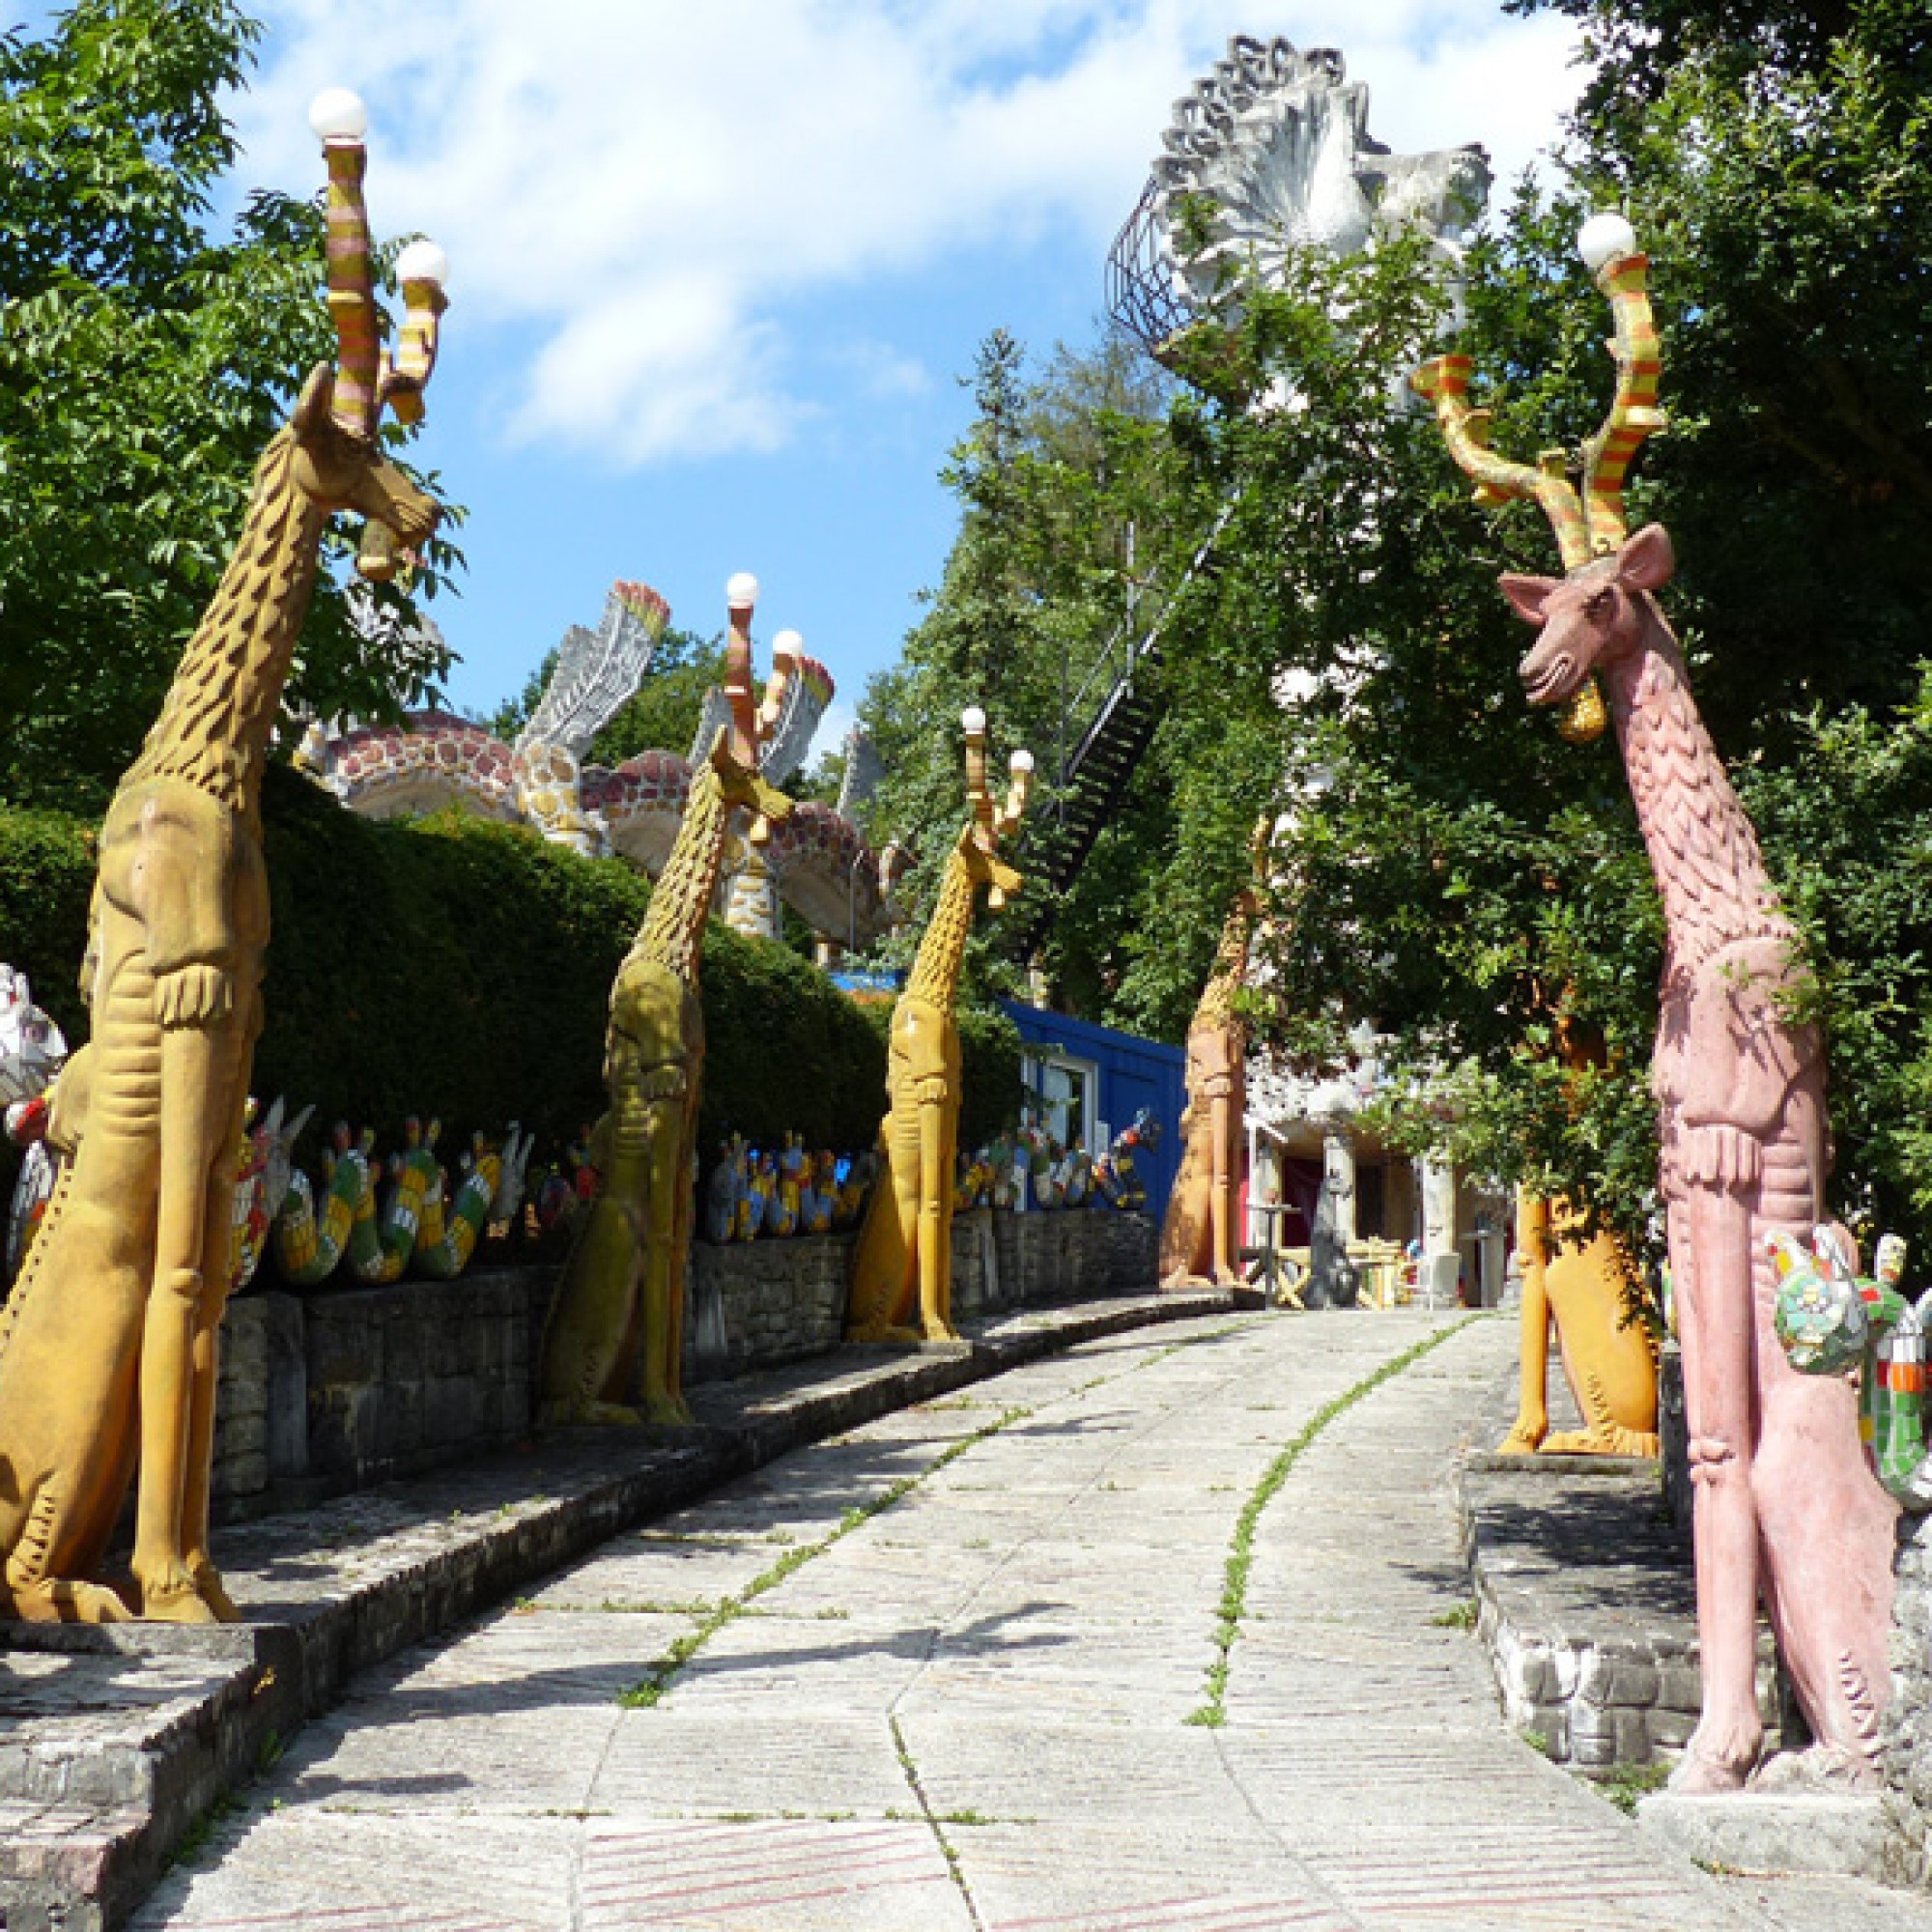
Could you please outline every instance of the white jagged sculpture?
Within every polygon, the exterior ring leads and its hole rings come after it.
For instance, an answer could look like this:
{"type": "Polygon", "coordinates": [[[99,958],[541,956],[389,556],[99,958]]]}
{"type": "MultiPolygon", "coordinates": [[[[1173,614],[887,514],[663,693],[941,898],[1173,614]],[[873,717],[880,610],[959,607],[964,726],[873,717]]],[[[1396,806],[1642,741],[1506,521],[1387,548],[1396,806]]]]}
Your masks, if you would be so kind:
{"type": "Polygon", "coordinates": [[[1317,244],[1340,256],[1363,250],[1379,232],[1419,230],[1435,243],[1452,282],[1460,273],[1462,235],[1483,213],[1492,176],[1481,145],[1397,156],[1367,133],[1368,88],[1347,81],[1343,55],[1331,47],[1298,51],[1288,40],[1236,36],[1227,55],[1178,102],[1153,175],[1154,212],[1181,300],[1198,311],[1215,305],[1238,286],[1285,287],[1293,250],[1317,244]]]}

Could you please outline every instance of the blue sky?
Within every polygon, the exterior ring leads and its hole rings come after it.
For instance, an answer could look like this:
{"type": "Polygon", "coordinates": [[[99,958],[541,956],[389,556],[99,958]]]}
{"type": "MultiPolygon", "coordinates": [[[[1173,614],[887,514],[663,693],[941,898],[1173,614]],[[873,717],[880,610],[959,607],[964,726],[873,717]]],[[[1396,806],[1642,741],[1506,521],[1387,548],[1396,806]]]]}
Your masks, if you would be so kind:
{"type": "Polygon", "coordinates": [[[1374,93],[1373,131],[1402,151],[1484,140],[1506,174],[1526,164],[1576,90],[1565,22],[1505,18],[1496,0],[1277,5],[1236,0],[257,0],[270,28],[255,84],[234,106],[246,149],[242,180],[310,193],[322,178],[305,104],[322,85],[353,86],[371,107],[369,202],[378,228],[431,232],[451,253],[451,303],[420,452],[469,510],[467,578],[435,612],[461,657],[449,689],[459,705],[486,708],[516,688],[570,622],[594,621],[611,579],[642,578],[670,599],[674,620],[707,632],[722,621],[724,578],[747,567],[761,578],[760,634],[794,626],[839,681],[841,715],[871,670],[891,662],[944,561],[956,514],[936,474],[970,408],[956,382],[988,328],[1004,324],[1043,358],[1057,338],[1086,339],[1100,312],[1106,246],[1139,195],[1173,100],[1238,31],[1340,46],[1374,93]]]}

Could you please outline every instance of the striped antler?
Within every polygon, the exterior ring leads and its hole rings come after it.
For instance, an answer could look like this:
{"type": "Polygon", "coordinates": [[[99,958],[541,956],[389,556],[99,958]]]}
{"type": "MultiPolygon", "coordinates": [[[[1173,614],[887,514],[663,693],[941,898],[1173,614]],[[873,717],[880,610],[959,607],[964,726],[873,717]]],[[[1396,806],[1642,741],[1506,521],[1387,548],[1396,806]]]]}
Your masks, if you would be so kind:
{"type": "MultiPolygon", "coordinates": [[[[327,176],[326,237],[327,300],[339,347],[330,413],[339,428],[361,442],[374,442],[384,406],[404,424],[414,425],[423,417],[422,392],[434,369],[445,298],[446,257],[435,243],[420,240],[405,248],[397,262],[407,315],[393,357],[382,348],[383,318],[374,295],[371,240],[364,197],[366,109],[355,94],[338,88],[324,91],[310,105],[311,126],[322,140],[327,176]]],[[[373,582],[394,578],[401,562],[395,534],[377,520],[367,523],[356,560],[359,573],[373,582]]]]}
{"type": "MultiPolygon", "coordinates": [[[[973,838],[980,849],[991,858],[1001,840],[1013,832],[1022,820],[1030,793],[1035,763],[1032,753],[1024,750],[1014,751],[1009,761],[1010,781],[1005,805],[997,804],[987,783],[986,724],[985,712],[974,705],[962,713],[961,722],[965,737],[966,791],[974,818],[973,838]]],[[[996,910],[1006,902],[1007,894],[997,883],[989,891],[989,904],[996,910]]]]}
{"type": "MultiPolygon", "coordinates": [[[[1612,307],[1615,334],[1606,346],[1618,365],[1616,392],[1605,423],[1580,450],[1581,491],[1569,480],[1570,464],[1563,449],[1543,450],[1533,466],[1505,460],[1489,449],[1491,412],[1468,406],[1467,391],[1473,366],[1466,355],[1444,355],[1424,364],[1410,375],[1410,387],[1432,403],[1451,456],[1476,481],[1475,499],[1489,506],[1522,497],[1539,501],[1552,525],[1566,573],[1617,551],[1627,536],[1622,497],[1629,468],[1645,437],[1666,426],[1656,401],[1662,358],[1647,292],[1648,257],[1635,249],[1634,235],[1620,216],[1599,215],[1584,227],[1577,242],[1612,307]]],[[[1557,729],[1575,743],[1599,736],[1608,720],[1601,692],[1593,677],[1563,710],[1557,729]]]]}

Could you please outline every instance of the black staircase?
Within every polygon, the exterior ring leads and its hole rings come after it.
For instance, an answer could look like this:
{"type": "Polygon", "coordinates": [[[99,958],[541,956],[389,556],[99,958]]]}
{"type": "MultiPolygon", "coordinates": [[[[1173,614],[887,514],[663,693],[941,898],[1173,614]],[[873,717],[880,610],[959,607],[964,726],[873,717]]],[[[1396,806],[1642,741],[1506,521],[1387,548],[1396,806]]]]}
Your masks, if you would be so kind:
{"type": "Polygon", "coordinates": [[[1019,958],[1031,960],[1044,942],[1059,896],[1072,885],[1149,747],[1161,719],[1148,686],[1159,661],[1161,637],[1182,592],[1203,569],[1234,508],[1226,505],[1180,578],[1149,621],[1141,605],[1131,609],[1110,639],[1080,688],[1065,707],[1066,722],[1080,718],[1095,691],[1102,694],[1093,716],[1062,764],[1052,811],[1033,826],[1025,867],[1029,888],[1021,903],[1023,914],[1009,928],[1019,958]]]}

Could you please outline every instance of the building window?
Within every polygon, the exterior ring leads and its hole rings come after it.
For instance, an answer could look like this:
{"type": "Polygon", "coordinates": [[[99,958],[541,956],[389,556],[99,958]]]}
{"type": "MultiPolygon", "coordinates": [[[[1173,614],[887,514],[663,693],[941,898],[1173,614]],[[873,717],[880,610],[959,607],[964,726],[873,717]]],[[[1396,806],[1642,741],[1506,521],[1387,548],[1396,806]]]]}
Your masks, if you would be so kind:
{"type": "Polygon", "coordinates": [[[1063,1146],[1069,1146],[1077,1134],[1090,1151],[1095,1151],[1099,1074],[1097,1065],[1055,1052],[1034,1049],[1025,1054],[1023,1070],[1031,1113],[1048,1135],[1063,1146]]]}

